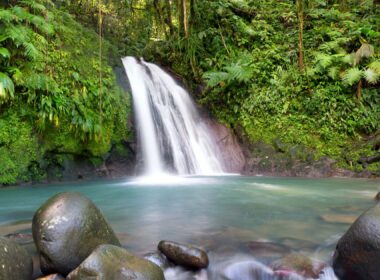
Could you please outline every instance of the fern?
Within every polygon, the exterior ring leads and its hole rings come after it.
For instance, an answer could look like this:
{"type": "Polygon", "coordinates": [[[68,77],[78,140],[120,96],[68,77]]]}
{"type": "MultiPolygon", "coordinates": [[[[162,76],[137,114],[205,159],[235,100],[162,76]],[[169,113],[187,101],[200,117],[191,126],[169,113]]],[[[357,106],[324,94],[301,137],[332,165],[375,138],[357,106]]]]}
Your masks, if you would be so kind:
{"type": "Polygon", "coordinates": [[[366,80],[370,84],[375,84],[379,81],[380,75],[372,69],[370,68],[369,68],[364,71],[364,75],[363,75],[366,80]]]}
{"type": "Polygon", "coordinates": [[[235,80],[239,82],[248,82],[253,76],[253,74],[250,67],[247,65],[243,65],[239,63],[235,63],[225,67],[229,75],[228,79],[232,81],[235,80]]]}
{"type": "Polygon", "coordinates": [[[207,72],[202,76],[205,78],[206,82],[209,87],[214,87],[221,84],[222,83],[227,81],[229,77],[229,74],[225,72],[207,72]]]}
{"type": "Polygon", "coordinates": [[[363,71],[356,67],[346,70],[343,74],[342,79],[344,83],[351,86],[359,82],[363,76],[363,71]]]}
{"type": "Polygon", "coordinates": [[[373,70],[375,72],[380,75],[380,60],[376,60],[374,61],[368,65],[368,68],[373,70]]]}

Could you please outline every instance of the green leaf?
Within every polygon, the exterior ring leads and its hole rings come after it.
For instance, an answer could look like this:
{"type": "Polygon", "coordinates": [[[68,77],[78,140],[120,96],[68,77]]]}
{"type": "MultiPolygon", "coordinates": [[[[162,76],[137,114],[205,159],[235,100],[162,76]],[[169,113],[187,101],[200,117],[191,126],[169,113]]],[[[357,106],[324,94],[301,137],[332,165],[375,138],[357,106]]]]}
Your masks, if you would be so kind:
{"type": "Polygon", "coordinates": [[[13,82],[7,74],[5,73],[0,72],[0,98],[5,99],[8,97],[8,93],[12,98],[14,95],[14,84],[13,82]]]}
{"type": "Polygon", "coordinates": [[[370,68],[369,68],[364,71],[364,77],[368,82],[368,83],[372,84],[376,84],[379,80],[380,76],[380,74],[379,74],[372,69],[370,68]]]}
{"type": "Polygon", "coordinates": [[[355,68],[351,68],[344,72],[342,79],[345,84],[350,85],[350,86],[355,84],[360,81],[360,80],[363,76],[363,71],[356,67],[355,68]]]}
{"type": "Polygon", "coordinates": [[[10,53],[8,49],[3,47],[0,47],[0,56],[2,56],[4,58],[10,58],[10,53]]]}

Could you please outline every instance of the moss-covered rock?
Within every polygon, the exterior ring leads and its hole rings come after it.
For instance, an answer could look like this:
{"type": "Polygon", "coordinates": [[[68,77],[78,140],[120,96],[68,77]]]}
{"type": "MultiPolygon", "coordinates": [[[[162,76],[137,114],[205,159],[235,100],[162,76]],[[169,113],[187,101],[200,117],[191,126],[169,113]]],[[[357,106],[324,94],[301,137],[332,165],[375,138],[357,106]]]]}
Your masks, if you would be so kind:
{"type": "Polygon", "coordinates": [[[45,273],[53,273],[57,272],[66,275],[74,269],[85,259],[86,259],[97,246],[103,244],[109,244],[120,245],[118,240],[113,231],[99,210],[92,201],[81,194],[77,193],[62,193],[54,196],[44,203],[37,211],[34,216],[32,225],[33,237],[40,255],[41,263],[41,270],[45,273]]]}
{"type": "Polygon", "coordinates": [[[131,254],[126,249],[111,245],[101,245],[95,249],[89,257],[80,264],[80,266],[73,271],[67,276],[67,280],[90,280],[94,279],[101,280],[165,280],[162,270],[157,265],[147,260],[139,258],[131,254]]]}

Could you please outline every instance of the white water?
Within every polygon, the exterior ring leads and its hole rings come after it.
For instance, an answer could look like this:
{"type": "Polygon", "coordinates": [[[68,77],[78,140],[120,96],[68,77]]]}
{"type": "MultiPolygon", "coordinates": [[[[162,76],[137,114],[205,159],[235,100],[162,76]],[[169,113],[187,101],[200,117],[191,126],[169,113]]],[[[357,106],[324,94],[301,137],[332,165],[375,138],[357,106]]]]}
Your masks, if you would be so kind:
{"type": "Polygon", "coordinates": [[[216,144],[209,134],[206,126],[202,121],[196,108],[188,93],[181,87],[164,71],[156,65],[143,61],[139,61],[133,57],[124,57],[122,61],[131,86],[135,114],[144,167],[144,175],[155,176],[167,173],[176,173],[182,175],[210,175],[223,173],[223,167],[217,156],[217,149],[216,144]]]}

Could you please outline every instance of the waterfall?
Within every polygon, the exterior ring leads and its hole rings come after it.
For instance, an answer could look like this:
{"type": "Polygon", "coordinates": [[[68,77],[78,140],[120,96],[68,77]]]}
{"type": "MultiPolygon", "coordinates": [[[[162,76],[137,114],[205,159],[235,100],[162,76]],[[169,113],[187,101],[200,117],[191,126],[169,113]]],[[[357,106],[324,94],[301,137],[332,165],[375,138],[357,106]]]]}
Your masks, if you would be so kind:
{"type": "Polygon", "coordinates": [[[176,83],[172,77],[156,65],[131,57],[124,57],[122,61],[131,86],[138,138],[141,144],[141,151],[145,175],[156,175],[166,173],[175,173],[183,175],[191,174],[198,175],[207,175],[223,173],[223,167],[217,156],[217,145],[209,133],[188,93],[176,83]]]}

